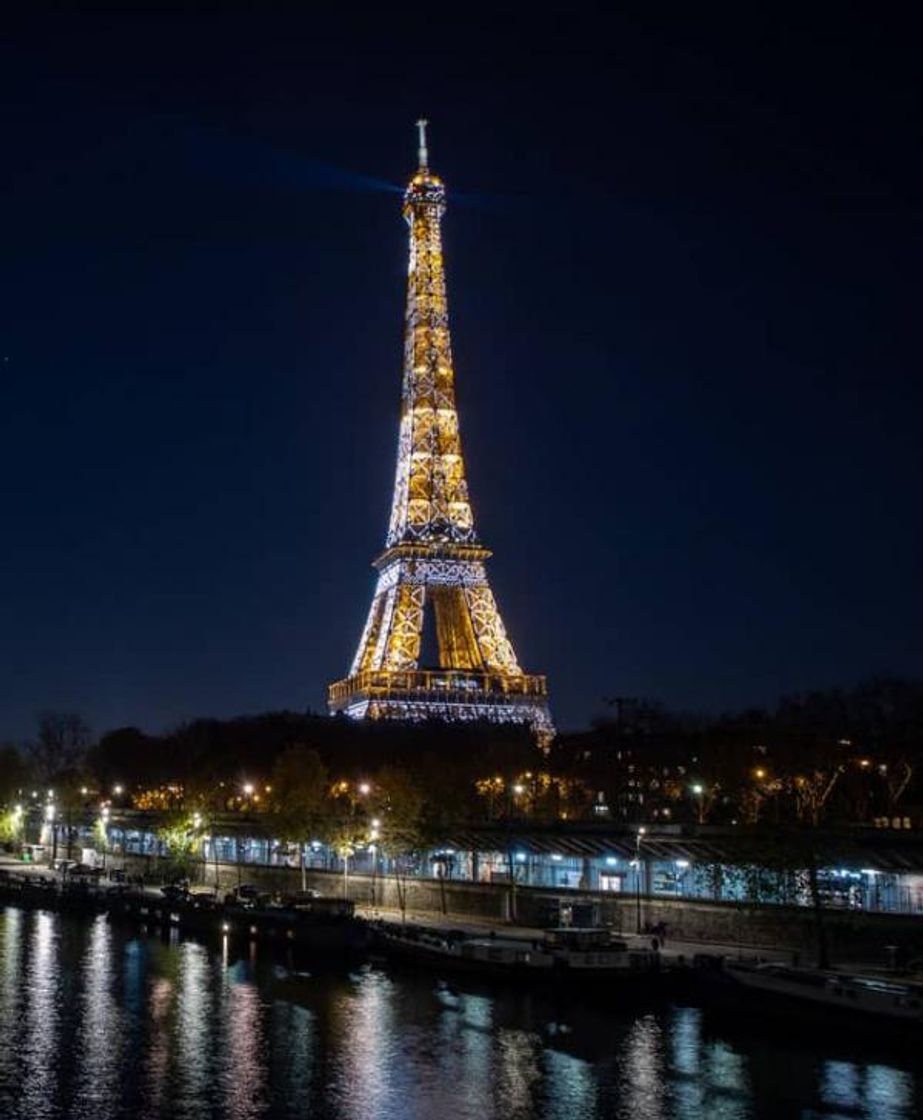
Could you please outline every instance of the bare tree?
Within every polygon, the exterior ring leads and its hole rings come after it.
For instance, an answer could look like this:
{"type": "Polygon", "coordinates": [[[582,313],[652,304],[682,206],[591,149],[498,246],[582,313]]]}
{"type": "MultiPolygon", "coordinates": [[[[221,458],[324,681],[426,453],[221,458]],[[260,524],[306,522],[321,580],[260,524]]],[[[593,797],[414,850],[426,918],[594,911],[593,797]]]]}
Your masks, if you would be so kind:
{"type": "Polygon", "coordinates": [[[79,714],[71,712],[48,712],[41,713],[38,719],[37,738],[28,745],[37,781],[52,786],[57,778],[77,772],[80,768],[87,750],[92,740],[91,729],[79,714]]]}

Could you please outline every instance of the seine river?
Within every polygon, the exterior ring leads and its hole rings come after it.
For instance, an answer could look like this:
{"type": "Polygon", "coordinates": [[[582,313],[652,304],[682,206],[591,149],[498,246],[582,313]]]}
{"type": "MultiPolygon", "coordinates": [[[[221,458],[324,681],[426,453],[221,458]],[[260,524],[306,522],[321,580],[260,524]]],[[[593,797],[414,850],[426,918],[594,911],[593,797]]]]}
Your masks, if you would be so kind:
{"type": "Polygon", "coordinates": [[[527,995],[445,989],[431,975],[394,975],[366,966],[351,972],[315,972],[295,985],[280,979],[273,961],[191,941],[139,937],[100,918],[79,919],[9,908],[0,911],[0,1116],[5,1120],[56,1118],[304,1118],[334,1120],[602,1120],[735,1120],[788,1117],[899,1120],[919,1115],[923,1085],[910,1057],[862,1052],[861,1046],[777,1029],[767,1034],[691,1007],[612,1010],[593,1000],[561,1007],[527,995]]]}

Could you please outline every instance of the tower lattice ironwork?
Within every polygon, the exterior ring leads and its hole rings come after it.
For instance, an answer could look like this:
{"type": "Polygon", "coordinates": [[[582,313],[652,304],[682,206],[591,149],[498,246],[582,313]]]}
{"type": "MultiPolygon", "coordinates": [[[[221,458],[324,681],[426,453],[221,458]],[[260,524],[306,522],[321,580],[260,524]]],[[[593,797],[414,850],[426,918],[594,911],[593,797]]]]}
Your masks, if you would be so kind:
{"type": "Polygon", "coordinates": [[[384,553],[373,563],[380,573],[368,616],[348,677],[329,685],[329,708],[355,717],[477,719],[530,724],[541,739],[549,737],[553,729],[548,707],[545,677],[522,672],[486,576],[485,562],[491,554],[476,535],[467,486],[456,405],[440,225],[445,209],[445,185],[429,169],[424,120],[419,122],[419,166],[404,195],[403,213],[411,232],[405,327],[402,403],[394,494],[384,553]],[[425,616],[429,610],[434,614],[438,666],[420,666],[425,616]]]}

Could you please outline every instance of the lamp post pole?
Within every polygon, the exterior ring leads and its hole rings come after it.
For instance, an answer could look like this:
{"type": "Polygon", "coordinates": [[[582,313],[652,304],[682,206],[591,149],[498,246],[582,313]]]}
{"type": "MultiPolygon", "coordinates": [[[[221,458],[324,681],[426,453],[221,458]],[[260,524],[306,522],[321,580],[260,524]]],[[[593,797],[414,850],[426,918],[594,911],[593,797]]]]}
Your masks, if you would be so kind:
{"type": "Polygon", "coordinates": [[[49,828],[51,841],[51,867],[54,868],[57,852],[57,831],[55,821],[55,808],[54,804],[50,802],[46,808],[46,819],[49,828]]]}
{"type": "Polygon", "coordinates": [[[695,796],[697,800],[697,820],[699,825],[704,824],[705,816],[705,810],[704,795],[705,791],[704,787],[701,783],[697,783],[692,786],[692,792],[695,796]]]}
{"type": "Polygon", "coordinates": [[[101,813],[103,837],[103,871],[105,872],[107,868],[108,840],[108,834],[109,808],[104,806],[101,813]]]}
{"type": "Polygon", "coordinates": [[[636,933],[640,935],[642,931],[641,910],[642,876],[641,847],[642,838],[646,831],[645,826],[639,826],[637,831],[636,840],[635,866],[636,876],[636,933]]]}

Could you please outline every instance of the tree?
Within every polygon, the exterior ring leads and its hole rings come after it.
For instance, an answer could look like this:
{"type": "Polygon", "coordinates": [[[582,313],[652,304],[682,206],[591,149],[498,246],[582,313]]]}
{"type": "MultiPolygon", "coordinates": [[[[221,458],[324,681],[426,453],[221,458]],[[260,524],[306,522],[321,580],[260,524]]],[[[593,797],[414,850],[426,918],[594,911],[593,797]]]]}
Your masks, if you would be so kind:
{"type": "Polygon", "coordinates": [[[199,838],[195,821],[184,813],[170,813],[157,832],[157,837],[166,847],[166,857],[163,869],[165,878],[169,881],[181,878],[192,878],[197,866],[195,851],[199,838]]]}
{"type": "MultiPolygon", "coordinates": [[[[393,766],[385,766],[378,771],[371,786],[369,805],[373,821],[380,822],[370,830],[370,836],[382,852],[392,860],[399,905],[403,918],[406,914],[406,869],[402,863],[402,858],[417,850],[425,841],[424,817],[425,799],[420,787],[407,770],[393,766]]],[[[443,893],[445,884],[440,880],[443,893]]]]}
{"type": "Polygon", "coordinates": [[[274,815],[274,829],[281,839],[298,845],[303,890],[306,889],[305,844],[327,830],[330,808],[328,797],[329,781],[328,773],[317,751],[302,744],[296,744],[287,748],[279,755],[273,768],[271,787],[272,792],[271,809],[274,815]]]}
{"type": "Polygon", "coordinates": [[[28,779],[28,766],[17,747],[12,744],[2,744],[0,748],[0,804],[8,804],[16,802],[20,797],[28,779]]]}
{"type": "Polygon", "coordinates": [[[37,781],[52,787],[61,774],[79,772],[92,739],[91,729],[79,714],[71,712],[49,712],[41,713],[38,719],[37,738],[29,745],[37,781]]]}

